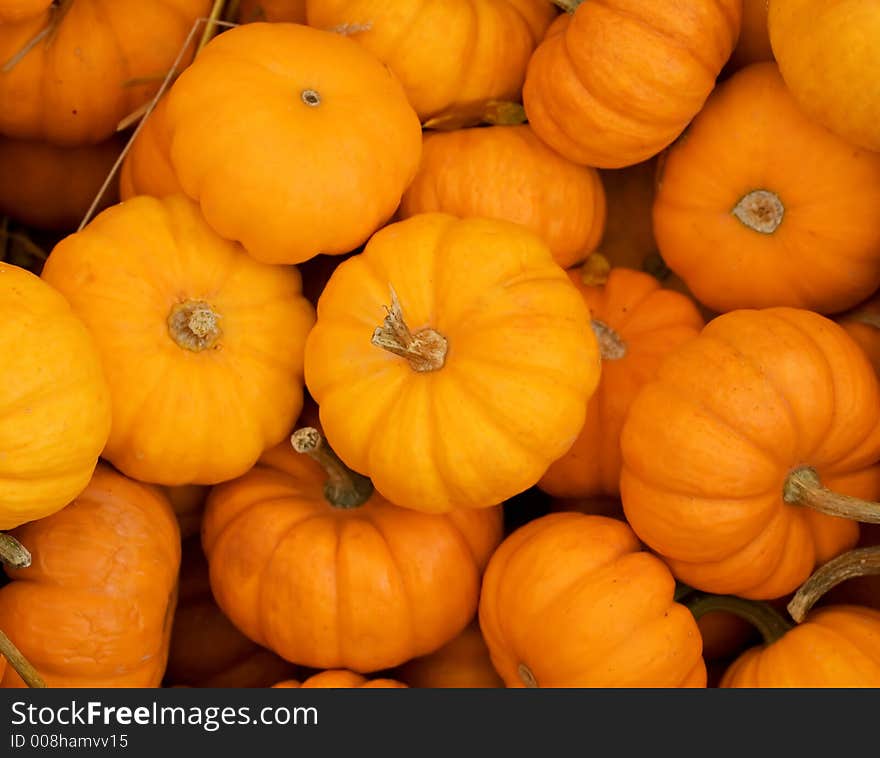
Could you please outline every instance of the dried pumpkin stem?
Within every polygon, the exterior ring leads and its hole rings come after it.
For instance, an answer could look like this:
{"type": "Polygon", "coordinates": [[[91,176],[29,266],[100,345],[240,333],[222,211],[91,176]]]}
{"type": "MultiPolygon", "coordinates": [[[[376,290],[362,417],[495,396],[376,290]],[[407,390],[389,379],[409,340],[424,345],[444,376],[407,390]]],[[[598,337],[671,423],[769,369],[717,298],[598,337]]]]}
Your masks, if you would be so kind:
{"type": "Polygon", "coordinates": [[[806,506],[825,514],[866,523],[880,523],[880,504],[833,492],[823,487],[816,471],[810,467],[801,467],[791,472],[785,482],[783,489],[783,500],[789,504],[806,506]]]}
{"type": "Polygon", "coordinates": [[[324,488],[325,498],[335,507],[345,509],[355,508],[365,504],[373,494],[374,489],[370,479],[348,468],[330,447],[319,431],[312,427],[304,427],[294,432],[291,438],[291,444],[296,453],[305,454],[321,465],[327,476],[324,488]]]}
{"type": "Polygon", "coordinates": [[[520,663],[517,668],[517,672],[520,679],[527,688],[538,688],[539,686],[535,677],[530,668],[524,663],[520,663]]]}
{"type": "Polygon", "coordinates": [[[577,8],[585,0],[552,0],[554,4],[566,12],[573,13],[577,8]]]}
{"type": "Polygon", "coordinates": [[[762,234],[773,234],[782,222],[785,210],[783,203],[776,193],[764,189],[750,192],[741,198],[731,211],[732,215],[747,227],[762,234]]]}
{"type": "Polygon", "coordinates": [[[422,123],[422,128],[440,131],[451,131],[481,124],[509,126],[525,124],[528,119],[523,105],[517,102],[500,100],[489,100],[479,106],[469,108],[457,109],[453,112],[441,114],[430,118],[422,123]]]}
{"type": "Polygon", "coordinates": [[[46,685],[41,676],[3,631],[0,629],[0,652],[29,688],[46,688],[46,685]]]}
{"type": "Polygon", "coordinates": [[[618,333],[602,321],[593,319],[590,324],[599,344],[600,355],[603,360],[619,360],[625,357],[627,353],[627,346],[618,333]]]}
{"type": "Polygon", "coordinates": [[[178,346],[184,349],[197,352],[214,347],[222,334],[219,323],[220,317],[209,304],[203,301],[187,300],[172,307],[167,320],[169,334],[178,346]]]}
{"type": "Polygon", "coordinates": [[[780,638],[788,631],[793,628],[793,624],[785,618],[769,604],[761,601],[754,601],[730,595],[716,595],[699,592],[695,592],[684,599],[683,603],[697,620],[710,612],[725,612],[730,613],[752,624],[761,634],[766,644],[771,644],[780,638]]]}
{"type": "Polygon", "coordinates": [[[606,257],[598,253],[594,253],[587,258],[581,268],[581,280],[585,286],[602,286],[607,282],[612,266],[606,257]]]}
{"type": "Polygon", "coordinates": [[[445,363],[448,346],[446,338],[432,329],[426,328],[412,334],[404,320],[400,304],[394,288],[390,286],[391,296],[391,306],[386,308],[386,316],[381,327],[376,327],[371,340],[371,344],[386,350],[407,360],[415,372],[427,372],[439,370],[445,363]]]}
{"type": "Polygon", "coordinates": [[[0,533],[0,563],[15,569],[26,568],[31,565],[31,556],[28,550],[16,539],[8,534],[0,533]]]}
{"type": "Polygon", "coordinates": [[[827,562],[817,569],[795,594],[787,606],[788,612],[796,622],[801,623],[811,609],[820,598],[838,584],[855,577],[880,574],[880,546],[873,546],[849,551],[827,562]]]}

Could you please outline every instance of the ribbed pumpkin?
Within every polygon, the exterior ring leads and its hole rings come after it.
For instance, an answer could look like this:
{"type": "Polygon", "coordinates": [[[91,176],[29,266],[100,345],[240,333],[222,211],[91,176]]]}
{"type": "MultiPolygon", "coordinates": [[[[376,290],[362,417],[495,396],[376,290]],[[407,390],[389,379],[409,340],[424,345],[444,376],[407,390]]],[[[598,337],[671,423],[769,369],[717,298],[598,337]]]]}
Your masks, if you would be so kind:
{"type": "Polygon", "coordinates": [[[662,359],[684,342],[697,336],[704,324],[694,302],[682,294],[661,288],[659,282],[649,274],[624,268],[615,268],[601,285],[586,285],[580,270],[569,271],[569,278],[579,290],[591,313],[591,326],[599,345],[602,367],[599,385],[588,406],[586,420],[577,439],[568,451],[551,465],[537,485],[553,496],[571,498],[618,494],[621,465],[620,434],[629,407],[642,385],[652,379],[662,359]]]}
{"type": "Polygon", "coordinates": [[[0,0],[0,23],[15,23],[32,18],[39,15],[47,9],[52,4],[53,0],[0,0]]]}
{"type": "Polygon", "coordinates": [[[831,491],[874,500],[880,493],[880,387],[871,366],[857,344],[835,322],[807,310],[778,308],[727,313],[711,321],[698,337],[683,344],[663,361],[655,379],[644,386],[631,406],[621,435],[622,458],[621,493],[627,519],[642,540],[665,559],[675,575],[688,585],[705,591],[761,599],[777,598],[797,588],[817,565],[853,546],[858,538],[858,523],[848,518],[880,519],[880,506],[839,498],[831,491]]]}
{"type": "Polygon", "coordinates": [[[0,262],[0,395],[0,506],[0,531],[53,514],[74,499],[89,482],[110,430],[110,394],[98,350],[87,330],[58,292],[26,270],[0,262]]]}
{"type": "Polygon", "coordinates": [[[370,482],[344,468],[314,428],[305,427],[293,436],[300,454],[285,443],[268,452],[254,469],[240,479],[215,487],[209,498],[202,533],[216,602],[246,636],[294,663],[318,669],[344,668],[363,673],[389,668],[438,649],[460,633],[476,612],[481,574],[491,553],[501,540],[502,509],[458,510],[446,515],[426,514],[393,506],[372,490],[370,482]]]}
{"type": "Polygon", "coordinates": [[[880,296],[876,296],[870,300],[860,305],[856,309],[847,312],[837,319],[838,322],[859,345],[870,360],[876,373],[880,376],[880,296]]]}
{"type": "Polygon", "coordinates": [[[308,24],[319,28],[338,31],[355,39],[388,66],[402,82],[410,101],[423,120],[460,111],[471,111],[481,103],[496,100],[519,100],[528,60],[555,14],[553,4],[547,0],[447,0],[440,2],[425,0],[306,0],[308,24]]]}
{"type": "Polygon", "coordinates": [[[163,120],[170,163],[183,190],[199,202],[206,221],[223,237],[241,242],[253,257],[267,263],[299,263],[321,252],[335,254],[352,251],[392,216],[417,169],[421,152],[421,125],[395,75],[364,48],[345,36],[294,24],[253,23],[240,26],[215,37],[171,87],[163,120]]]}
{"type": "Polygon", "coordinates": [[[828,2],[824,0],[770,0],[768,16],[769,34],[773,51],[787,85],[798,104],[810,118],[824,125],[851,143],[868,150],[880,151],[880,103],[876,73],[880,62],[880,49],[877,44],[880,33],[880,6],[875,2],[828,2]]]}
{"type": "Polygon", "coordinates": [[[306,19],[306,0],[242,0],[239,6],[238,17],[239,23],[247,23],[263,21],[276,22],[305,23],[306,19]]]}
{"type": "MultiPolygon", "coordinates": [[[[137,483],[100,464],[87,488],[64,510],[16,529],[13,534],[34,556],[31,567],[7,571],[12,582],[0,590],[0,627],[14,642],[51,688],[158,687],[165,669],[176,597],[177,574],[180,561],[180,538],[174,516],[166,499],[154,488],[137,483]]],[[[21,687],[23,681],[8,667],[0,687],[21,687]]]]}
{"type": "Polygon", "coordinates": [[[753,63],[775,60],[769,37],[768,22],[768,12],[769,0],[744,0],[741,30],[738,41],[728,64],[733,70],[737,70],[753,63]]]}
{"type": "Polygon", "coordinates": [[[655,235],[662,256],[701,302],[720,313],[738,308],[788,306],[833,313],[853,307],[880,287],[880,154],[857,149],[806,117],[788,92],[774,62],[748,66],[720,85],[688,130],[687,138],[673,145],[665,159],[653,213],[655,235]],[[741,149],[731,150],[734,141],[741,149]]]}
{"type": "Polygon", "coordinates": [[[113,422],[104,457],[129,476],[164,485],[211,484],[241,475],[251,467],[264,450],[286,437],[302,407],[302,366],[304,339],[314,320],[314,309],[301,295],[299,274],[294,267],[275,267],[256,262],[236,244],[219,238],[204,222],[195,204],[179,195],[158,200],[143,195],[106,210],[81,231],[62,240],[50,255],[41,276],[60,290],[90,330],[101,353],[112,396],[113,422]]]}
{"type": "Polygon", "coordinates": [[[406,684],[392,679],[382,678],[369,680],[366,676],[345,670],[330,670],[316,674],[301,682],[294,680],[285,680],[272,685],[273,688],[407,688],[406,684]]]}
{"type": "Polygon", "coordinates": [[[540,238],[520,226],[499,220],[457,218],[440,213],[418,215],[384,228],[371,239],[364,251],[341,264],[333,273],[318,303],[318,320],[307,341],[305,370],[308,389],[319,405],[321,422],[330,444],[347,465],[372,479],[378,491],[396,505],[441,513],[457,507],[489,507],[533,486],[551,463],[571,447],[583,424],[587,402],[598,382],[600,362],[586,304],[540,238]]]}
{"type": "Polygon", "coordinates": [[[657,557],[641,550],[638,538],[624,522],[603,517],[571,513],[554,513],[534,520],[512,533],[493,554],[484,578],[478,619],[495,668],[509,687],[705,687],[706,671],[701,654],[702,643],[695,619],[685,607],[674,602],[675,581],[667,568],[657,557]]]}
{"type": "MultiPolygon", "coordinates": [[[[196,20],[207,15],[211,0],[64,0],[58,10],[51,9],[21,24],[0,26],[0,60],[8,64],[36,37],[49,27],[50,31],[9,70],[0,71],[0,133],[16,138],[44,140],[61,145],[96,143],[113,136],[120,121],[152,97],[177,58],[196,20]]],[[[192,57],[184,55],[181,67],[192,57]]]]}
{"type": "Polygon", "coordinates": [[[119,175],[119,193],[122,201],[138,195],[147,195],[158,197],[184,193],[177,179],[170,162],[168,142],[165,130],[165,113],[168,100],[167,95],[162,97],[140,127],[124,159],[119,175]]]}
{"type": "Polygon", "coordinates": [[[522,99],[534,133],[563,156],[575,162],[606,169],[632,165],[655,155],[677,138],[701,108],[714,86],[715,80],[732,51],[740,31],[742,0],[602,0],[589,0],[555,21],[529,61],[522,99]]]}
{"type": "Polygon", "coordinates": [[[604,191],[596,170],[574,164],[559,156],[538,139],[528,125],[464,129],[445,132],[425,133],[420,169],[401,201],[400,217],[405,218],[424,212],[440,211],[461,217],[497,218],[519,223],[542,237],[559,265],[567,268],[585,259],[596,247],[603,234],[606,208],[604,191]]]}

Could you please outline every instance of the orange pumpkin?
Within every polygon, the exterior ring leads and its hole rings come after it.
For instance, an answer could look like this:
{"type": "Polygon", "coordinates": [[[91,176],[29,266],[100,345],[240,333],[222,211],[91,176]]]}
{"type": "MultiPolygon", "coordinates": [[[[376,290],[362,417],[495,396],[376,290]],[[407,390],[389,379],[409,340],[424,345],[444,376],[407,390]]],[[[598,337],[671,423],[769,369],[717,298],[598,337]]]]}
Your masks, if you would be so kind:
{"type": "Polygon", "coordinates": [[[877,96],[876,72],[880,63],[877,41],[880,36],[880,5],[874,2],[828,2],[824,0],[770,0],[768,15],[769,34],[773,51],[786,84],[798,104],[810,118],[824,125],[849,142],[867,150],[880,151],[880,100],[877,96]]]}
{"type": "MultiPolygon", "coordinates": [[[[208,0],[66,0],[59,11],[50,9],[26,22],[0,27],[0,60],[8,64],[0,73],[0,133],[16,138],[43,140],[62,145],[96,143],[113,136],[120,121],[151,99],[180,53],[197,19],[206,16],[212,1],[208,0]],[[48,27],[38,43],[11,66],[11,62],[48,27]]],[[[190,59],[185,54],[180,68],[190,59]]]]}
{"type": "Polygon", "coordinates": [[[533,520],[510,535],[493,554],[484,577],[478,619],[495,668],[509,687],[705,687],[707,673],[701,654],[701,637],[691,612],[673,600],[675,581],[661,560],[642,550],[635,534],[623,521],[574,513],[555,513],[533,520]]]}
{"type": "Polygon", "coordinates": [[[519,100],[528,60],[557,11],[549,0],[446,0],[442,3],[405,0],[306,0],[307,18],[311,26],[340,32],[354,38],[388,66],[401,81],[410,101],[422,120],[478,109],[480,104],[495,100],[519,100]]]}
{"type": "Polygon", "coordinates": [[[211,593],[208,566],[198,538],[184,540],[179,583],[179,598],[175,614],[165,677],[166,686],[241,688],[267,687],[287,676],[296,675],[295,667],[272,653],[256,645],[239,632],[223,614],[214,601],[211,593]]]}
{"type": "Polygon", "coordinates": [[[587,402],[597,384],[600,367],[597,344],[589,325],[589,309],[539,237],[518,225],[497,220],[456,218],[440,213],[421,214],[385,228],[372,237],[364,251],[341,264],[332,275],[318,303],[318,320],[306,343],[306,384],[319,406],[321,422],[330,443],[349,467],[372,478],[378,491],[396,505],[441,513],[457,507],[489,507],[533,486],[548,467],[572,445],[583,424],[587,402]]]}
{"type": "Polygon", "coordinates": [[[676,576],[690,586],[710,592],[762,599],[777,598],[797,588],[816,566],[854,545],[859,536],[858,524],[849,518],[880,519],[880,506],[838,497],[833,490],[858,498],[876,499],[880,492],[880,385],[864,354],[840,326],[816,313],[786,307],[757,311],[736,311],[715,318],[696,339],[686,342],[664,360],[654,380],[644,386],[632,404],[621,435],[622,460],[621,493],[626,517],[640,538],[663,557],[676,576]]]}
{"type": "Polygon", "coordinates": [[[407,688],[406,684],[392,679],[382,678],[369,680],[365,677],[357,673],[345,670],[329,670],[321,672],[310,677],[301,683],[296,680],[285,680],[272,685],[273,688],[407,688]]]}
{"type": "Polygon", "coordinates": [[[53,0],[0,0],[0,24],[17,23],[34,17],[39,15],[47,9],[53,2],[53,0]]]}
{"type": "Polygon", "coordinates": [[[249,23],[262,21],[275,22],[306,23],[306,0],[242,0],[239,6],[238,15],[238,23],[249,23]]]}
{"type": "MultiPolygon", "coordinates": [[[[64,510],[16,529],[13,533],[35,558],[28,568],[7,571],[12,582],[0,590],[0,626],[42,676],[49,687],[158,687],[165,669],[176,597],[177,574],[180,561],[180,538],[174,516],[166,499],[156,489],[133,481],[100,464],[87,488],[64,510]]],[[[0,683],[1,687],[21,687],[21,680],[9,667],[0,683]]]]}
{"type": "Polygon", "coordinates": [[[197,485],[183,485],[179,486],[162,488],[175,513],[181,533],[183,539],[199,534],[206,499],[209,491],[208,487],[197,485]]]}
{"type": "Polygon", "coordinates": [[[880,376],[880,294],[860,305],[855,309],[844,314],[836,320],[859,345],[868,357],[876,373],[880,376]]]}
{"type": "Polygon", "coordinates": [[[168,100],[167,95],[160,98],[153,110],[146,117],[127,152],[119,173],[119,193],[122,201],[138,195],[147,195],[159,197],[184,193],[171,166],[168,151],[168,139],[165,130],[165,114],[168,100]]]}
{"type": "Polygon", "coordinates": [[[215,37],[171,87],[163,120],[170,164],[182,189],[199,203],[206,220],[222,237],[239,241],[255,259],[270,263],[299,263],[321,252],[335,254],[352,251],[392,216],[417,169],[421,152],[421,131],[418,119],[395,76],[364,48],[345,36],[293,24],[254,23],[240,26],[215,37]],[[259,136],[243,140],[243,134],[259,136]]]}
{"type": "Polygon", "coordinates": [[[697,336],[704,324],[695,304],[682,294],[661,288],[659,282],[651,275],[629,269],[612,269],[605,282],[599,286],[585,284],[580,271],[569,271],[569,278],[581,293],[591,313],[591,325],[599,345],[602,367],[599,385],[588,406],[586,420],[577,439],[565,454],[551,465],[538,483],[539,487],[553,496],[571,498],[618,494],[621,465],[620,432],[630,405],[643,384],[652,379],[661,360],[682,343],[697,336]]]}
{"type": "Polygon", "coordinates": [[[574,11],[555,20],[529,62],[523,90],[523,101],[530,125],[541,139],[570,161],[603,168],[618,168],[649,159],[674,141],[702,107],[738,38],[742,8],[741,0],[657,0],[648,4],[640,0],[608,0],[580,3],[574,11]]]}
{"type": "Polygon", "coordinates": [[[275,267],[256,262],[237,245],[219,238],[204,222],[195,204],[179,195],[158,200],[143,195],[106,210],[81,231],[62,240],[50,255],[41,276],[60,290],[91,331],[103,359],[113,401],[113,424],[103,456],[130,477],[165,485],[210,484],[240,476],[252,466],[263,451],[286,437],[302,407],[302,367],[304,339],[314,320],[314,309],[301,295],[299,274],[294,267],[275,267]]]}
{"type": "Polygon", "coordinates": [[[605,217],[605,196],[598,174],[594,169],[576,165],[557,155],[536,137],[528,125],[465,129],[425,134],[420,170],[401,200],[400,217],[405,218],[424,212],[439,211],[462,217],[484,217],[510,220],[529,228],[544,239],[558,264],[566,268],[584,260],[596,247],[602,235],[605,217]]]}
{"type": "Polygon", "coordinates": [[[110,395],[97,348],[87,330],[58,292],[26,270],[0,262],[0,395],[0,531],[48,516],[64,507],[87,486],[110,431],[110,395]]]}
{"type": "Polygon", "coordinates": [[[769,0],[744,0],[741,30],[738,41],[728,64],[733,71],[754,63],[775,60],[769,37],[768,22],[768,12],[769,0]]]}
{"type": "Polygon", "coordinates": [[[689,128],[687,138],[673,145],[665,159],[653,213],[655,237],[666,264],[679,275],[700,301],[718,312],[750,307],[792,306],[833,314],[863,301],[880,286],[880,154],[859,150],[807,119],[790,96],[774,62],[747,66],[720,86],[689,128]],[[743,149],[730,150],[732,139],[743,149]]]}
{"type": "Polygon", "coordinates": [[[446,515],[426,514],[393,506],[376,493],[369,481],[345,469],[314,429],[306,427],[293,436],[300,454],[283,444],[268,452],[254,469],[240,479],[216,487],[210,495],[203,525],[203,543],[210,567],[212,590],[219,606],[244,635],[294,663],[314,668],[345,668],[362,673],[389,668],[438,649],[462,631],[476,611],[481,574],[490,555],[501,539],[502,509],[459,510],[446,515]]]}
{"type": "Polygon", "coordinates": [[[505,685],[493,667],[487,648],[478,624],[474,622],[454,639],[435,652],[408,662],[398,669],[396,675],[411,687],[422,688],[499,688],[505,685]]]}

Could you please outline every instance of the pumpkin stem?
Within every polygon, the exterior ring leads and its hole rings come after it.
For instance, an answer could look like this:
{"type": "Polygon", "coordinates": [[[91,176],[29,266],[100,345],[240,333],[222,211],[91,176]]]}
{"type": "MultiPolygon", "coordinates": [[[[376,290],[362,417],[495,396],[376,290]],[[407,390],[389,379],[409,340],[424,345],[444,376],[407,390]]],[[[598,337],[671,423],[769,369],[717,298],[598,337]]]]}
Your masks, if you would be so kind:
{"type": "Polygon", "coordinates": [[[220,317],[207,302],[188,300],[182,303],[175,304],[170,311],[167,321],[169,333],[176,344],[180,347],[194,352],[198,352],[213,347],[221,336],[221,332],[218,322],[220,317]]]}
{"type": "Polygon", "coordinates": [[[880,329],[880,313],[874,310],[860,309],[846,315],[842,321],[847,322],[857,322],[875,328],[880,329]]]}
{"type": "Polygon", "coordinates": [[[787,610],[796,622],[801,623],[815,603],[826,593],[839,584],[851,578],[862,576],[880,574],[880,546],[873,546],[849,551],[827,562],[817,569],[797,591],[787,606],[787,610]]]}
{"type": "Polygon", "coordinates": [[[598,320],[591,320],[591,326],[599,345],[600,355],[603,360],[618,360],[624,358],[627,353],[627,346],[618,333],[602,321],[598,320]]]}
{"type": "Polygon", "coordinates": [[[0,563],[8,566],[14,569],[26,568],[31,565],[31,556],[28,550],[16,539],[8,534],[0,533],[0,563]]]}
{"type": "Polygon", "coordinates": [[[527,122],[527,116],[523,105],[519,102],[499,100],[491,100],[484,102],[458,108],[454,112],[437,115],[422,122],[422,128],[443,131],[450,131],[480,125],[493,125],[510,126],[523,124],[527,122]]]}
{"type": "Polygon", "coordinates": [[[6,658],[8,662],[29,688],[46,688],[46,684],[40,675],[4,632],[0,629],[0,653],[6,658]]]}
{"type": "Polygon", "coordinates": [[[411,333],[403,318],[401,307],[394,288],[390,286],[391,296],[391,306],[386,308],[386,315],[382,326],[376,328],[370,343],[384,349],[407,360],[415,372],[427,372],[439,370],[445,363],[448,346],[447,339],[433,329],[427,328],[411,333]]]}
{"type": "Polygon", "coordinates": [[[26,42],[0,69],[1,73],[8,73],[14,69],[23,58],[45,39],[51,40],[57,32],[60,23],[72,5],[73,0],[61,0],[48,8],[48,16],[46,25],[33,37],[26,42]]]}
{"type": "Polygon", "coordinates": [[[584,285],[589,286],[602,286],[607,282],[612,266],[606,257],[598,253],[593,253],[586,259],[581,268],[581,279],[584,285]]]}
{"type": "Polygon", "coordinates": [[[329,446],[319,431],[312,427],[304,427],[294,432],[291,437],[291,444],[296,453],[305,454],[321,465],[327,476],[324,488],[324,496],[332,506],[344,509],[356,508],[366,503],[373,494],[374,489],[370,479],[349,469],[329,446]]]}
{"type": "Polygon", "coordinates": [[[880,523],[880,504],[836,493],[823,487],[815,469],[805,466],[794,470],[788,476],[783,487],[783,500],[789,504],[806,506],[825,514],[866,523],[880,523]]]}
{"type": "Polygon", "coordinates": [[[585,0],[552,0],[553,3],[563,10],[569,13],[573,13],[577,8],[585,0]]]}
{"type": "Polygon", "coordinates": [[[739,221],[752,230],[764,234],[773,234],[782,222],[785,210],[782,201],[776,193],[766,190],[754,190],[741,198],[731,212],[739,221]]]}
{"type": "Polygon", "coordinates": [[[761,634],[766,644],[771,644],[780,638],[794,626],[774,608],[766,602],[749,600],[731,595],[714,595],[701,592],[696,592],[684,598],[683,603],[697,620],[708,613],[720,611],[733,614],[753,625],[761,634]]]}
{"type": "Polygon", "coordinates": [[[539,686],[535,677],[530,668],[524,663],[520,663],[517,670],[519,678],[527,688],[538,688],[539,686]]]}

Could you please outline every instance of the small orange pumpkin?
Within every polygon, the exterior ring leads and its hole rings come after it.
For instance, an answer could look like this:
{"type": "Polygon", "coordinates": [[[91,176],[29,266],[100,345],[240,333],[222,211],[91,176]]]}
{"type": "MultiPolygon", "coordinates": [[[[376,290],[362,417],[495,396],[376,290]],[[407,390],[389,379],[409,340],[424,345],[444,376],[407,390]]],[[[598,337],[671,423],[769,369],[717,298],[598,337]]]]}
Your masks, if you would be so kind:
{"type": "Polygon", "coordinates": [[[365,676],[346,670],[330,670],[321,672],[310,677],[301,683],[296,680],[285,680],[272,685],[273,688],[407,688],[407,684],[391,679],[383,678],[368,680],[365,676]]]}
{"type": "Polygon", "coordinates": [[[846,312],[836,320],[859,345],[868,357],[876,373],[880,376],[880,294],[860,305],[856,309],[846,312]]]}
{"type": "Polygon", "coordinates": [[[238,19],[239,23],[249,23],[262,21],[275,22],[306,23],[306,0],[242,0],[239,6],[238,19]]]}
{"type": "Polygon", "coordinates": [[[168,151],[168,139],[165,130],[165,115],[168,99],[166,94],[160,99],[141,125],[125,157],[119,173],[119,193],[122,201],[138,195],[147,195],[159,197],[184,193],[171,166],[168,151]]]}

